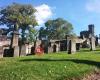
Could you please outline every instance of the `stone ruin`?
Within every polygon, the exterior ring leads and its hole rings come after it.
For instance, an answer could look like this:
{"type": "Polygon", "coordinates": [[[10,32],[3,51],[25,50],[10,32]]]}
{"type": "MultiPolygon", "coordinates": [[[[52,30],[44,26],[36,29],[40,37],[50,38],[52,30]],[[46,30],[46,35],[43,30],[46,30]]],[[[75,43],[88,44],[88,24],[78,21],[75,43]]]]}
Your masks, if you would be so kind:
{"type": "Polygon", "coordinates": [[[95,49],[96,45],[96,44],[99,45],[97,43],[99,42],[97,41],[95,36],[94,33],[94,24],[93,26],[92,24],[88,26],[89,30],[88,31],[84,31],[80,32],[80,36],[78,37],[70,36],[66,36],[68,37],[64,40],[53,40],[47,41],[49,40],[42,41],[44,46],[45,46],[44,50],[46,50],[46,53],[49,53],[63,51],[68,51],[68,54],[74,54],[75,52],[80,50],[80,47],[85,47],[83,48],[87,47],[87,44],[89,49],[90,47],[90,50],[95,50],[96,48],[95,49]]]}
{"type": "Polygon", "coordinates": [[[0,57],[2,58],[4,55],[5,49],[8,49],[10,44],[10,40],[6,38],[8,37],[7,36],[3,34],[2,35],[3,31],[1,29],[0,32],[0,57]]]}
{"type": "Polygon", "coordinates": [[[16,31],[14,33],[13,31],[12,37],[13,35],[12,39],[12,43],[10,39],[7,39],[7,35],[3,35],[2,32],[1,30],[0,33],[1,31],[0,36],[0,57],[7,57],[5,56],[15,57],[24,56],[30,54],[34,54],[35,50],[38,46],[42,46],[43,50],[44,48],[44,53],[50,53],[54,52],[53,53],[61,51],[67,51],[69,55],[70,54],[75,54],[77,50],[78,52],[80,49],[81,48],[86,48],[84,47],[88,48],[86,47],[90,48],[91,51],[96,49],[96,47],[98,44],[98,37],[94,35],[94,25],[89,25],[88,28],[90,28],[86,31],[82,31],[81,30],[80,35],[79,37],[69,36],[67,34],[66,39],[60,40],[37,40],[36,43],[35,43],[31,45],[29,43],[25,43],[27,44],[21,46],[21,51],[20,48],[18,41],[19,35],[16,31]],[[12,44],[11,46],[9,45],[12,44]]]}

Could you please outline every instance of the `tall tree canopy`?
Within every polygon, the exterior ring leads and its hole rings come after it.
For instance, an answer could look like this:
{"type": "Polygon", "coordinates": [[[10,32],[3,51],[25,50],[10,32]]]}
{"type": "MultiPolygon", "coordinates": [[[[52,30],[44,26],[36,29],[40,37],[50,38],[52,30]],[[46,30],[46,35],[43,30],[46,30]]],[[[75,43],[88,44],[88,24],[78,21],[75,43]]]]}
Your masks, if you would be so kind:
{"type": "Polygon", "coordinates": [[[0,10],[0,25],[4,25],[4,24],[8,26],[6,27],[13,28],[14,31],[18,31],[18,29],[22,29],[22,38],[24,38],[26,28],[27,30],[29,26],[30,25],[34,26],[33,27],[37,25],[37,22],[35,18],[34,14],[36,11],[36,10],[33,6],[24,4],[25,5],[14,3],[13,4],[6,7],[0,10]]]}
{"type": "Polygon", "coordinates": [[[71,35],[72,33],[73,28],[72,24],[65,20],[61,18],[58,18],[54,20],[49,20],[45,23],[46,29],[42,28],[40,30],[40,35],[44,35],[48,36],[48,39],[64,39],[66,35],[71,35]]]}
{"type": "Polygon", "coordinates": [[[21,28],[29,25],[33,25],[33,26],[37,25],[37,24],[34,14],[36,12],[35,8],[34,8],[30,5],[25,5],[14,3],[12,5],[8,6],[7,7],[0,10],[0,25],[5,24],[9,27],[13,27],[15,24],[16,28],[20,28],[19,27],[21,28]]]}

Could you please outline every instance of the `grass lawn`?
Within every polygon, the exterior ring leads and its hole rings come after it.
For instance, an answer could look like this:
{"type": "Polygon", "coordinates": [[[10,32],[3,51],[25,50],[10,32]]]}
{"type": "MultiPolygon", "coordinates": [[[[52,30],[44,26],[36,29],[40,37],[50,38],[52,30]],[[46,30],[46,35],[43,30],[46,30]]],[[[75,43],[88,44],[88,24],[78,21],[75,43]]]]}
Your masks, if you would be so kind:
{"type": "Polygon", "coordinates": [[[88,74],[93,72],[93,71],[97,69],[99,70],[100,68],[100,52],[99,50],[91,52],[92,51],[84,50],[80,50],[82,51],[75,53],[77,54],[70,55],[66,53],[68,52],[62,52],[50,54],[46,54],[42,56],[35,56],[37,55],[28,56],[17,58],[4,58],[0,59],[0,80],[69,80],[75,78],[75,79],[79,79],[81,80],[82,77],[88,74]]]}

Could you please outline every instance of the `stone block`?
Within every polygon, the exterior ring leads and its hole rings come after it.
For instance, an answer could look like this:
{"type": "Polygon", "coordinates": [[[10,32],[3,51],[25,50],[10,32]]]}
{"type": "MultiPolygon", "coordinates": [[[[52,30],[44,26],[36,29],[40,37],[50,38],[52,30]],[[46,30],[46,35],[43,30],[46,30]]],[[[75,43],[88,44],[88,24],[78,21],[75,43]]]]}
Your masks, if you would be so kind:
{"type": "Polygon", "coordinates": [[[21,48],[21,51],[20,56],[26,56],[28,53],[28,47],[25,45],[24,44],[21,48]]]}
{"type": "Polygon", "coordinates": [[[4,54],[3,48],[4,47],[0,46],[0,58],[3,58],[3,52],[4,54]]]}
{"type": "Polygon", "coordinates": [[[69,41],[68,50],[68,54],[74,54],[76,51],[76,45],[75,41],[71,40],[69,41]]]}
{"type": "Polygon", "coordinates": [[[14,47],[14,52],[13,57],[19,57],[19,47],[17,46],[14,47]]]}
{"type": "Polygon", "coordinates": [[[90,43],[91,47],[90,50],[93,51],[91,50],[96,50],[95,42],[95,38],[93,37],[90,38],[90,43]]]}

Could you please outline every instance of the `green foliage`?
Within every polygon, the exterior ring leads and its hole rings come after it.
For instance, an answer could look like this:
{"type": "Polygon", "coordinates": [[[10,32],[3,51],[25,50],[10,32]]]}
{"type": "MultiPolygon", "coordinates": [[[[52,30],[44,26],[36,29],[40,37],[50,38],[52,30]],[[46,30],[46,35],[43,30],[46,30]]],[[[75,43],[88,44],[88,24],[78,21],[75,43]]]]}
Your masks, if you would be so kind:
{"type": "Polygon", "coordinates": [[[30,28],[29,31],[28,35],[27,38],[28,36],[28,41],[31,43],[36,41],[37,40],[38,32],[38,31],[32,28],[30,28]]]}
{"type": "Polygon", "coordinates": [[[37,25],[37,23],[35,19],[34,13],[36,12],[35,8],[34,8],[30,5],[25,5],[14,3],[11,5],[7,6],[7,7],[0,10],[0,25],[5,24],[9,27],[13,26],[17,24],[18,26],[19,27],[15,26],[18,28],[20,27],[20,28],[28,26],[27,27],[29,26],[27,25],[33,25],[33,26],[37,25]]]}
{"type": "Polygon", "coordinates": [[[26,38],[25,37],[25,34],[26,36],[25,31],[29,29],[29,25],[32,25],[33,28],[34,26],[38,25],[36,20],[35,17],[34,12],[35,14],[36,10],[32,5],[26,5],[25,3],[25,5],[14,3],[11,5],[7,6],[7,7],[0,10],[0,25],[5,25],[3,24],[8,25],[6,26],[13,29],[13,31],[18,31],[20,28],[22,30],[21,34],[22,33],[21,37],[22,39],[22,43],[23,45],[26,38]]]}
{"type": "Polygon", "coordinates": [[[64,39],[66,35],[68,35],[72,34],[72,30],[73,30],[72,24],[65,20],[61,18],[58,18],[54,20],[48,20],[45,24],[46,28],[45,30],[44,28],[44,33],[43,30],[42,31],[43,33],[40,33],[43,34],[47,34],[48,38],[51,39],[64,39]],[[46,32],[48,33],[45,33],[46,32]]]}
{"type": "Polygon", "coordinates": [[[77,53],[73,55],[68,55],[67,52],[60,52],[56,54],[57,53],[48,54],[41,56],[31,56],[16,58],[1,58],[0,61],[0,80],[73,80],[75,78],[77,80],[83,80],[79,78],[82,78],[89,73],[89,74],[94,71],[94,70],[98,68],[99,70],[100,68],[100,51],[95,51],[91,52],[88,50],[82,50],[82,51],[77,53]]]}

